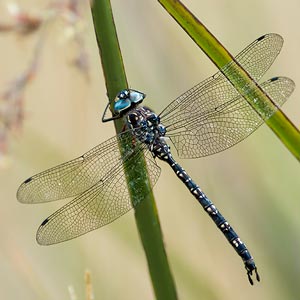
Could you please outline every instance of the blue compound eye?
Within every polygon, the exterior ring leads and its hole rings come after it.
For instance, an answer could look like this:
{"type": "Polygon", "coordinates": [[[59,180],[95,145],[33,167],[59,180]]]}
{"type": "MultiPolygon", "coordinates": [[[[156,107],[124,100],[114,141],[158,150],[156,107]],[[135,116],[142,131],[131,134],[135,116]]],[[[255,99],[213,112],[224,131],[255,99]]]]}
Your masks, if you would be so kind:
{"type": "Polygon", "coordinates": [[[114,101],[115,101],[114,108],[115,113],[119,114],[142,102],[145,97],[145,94],[135,90],[127,89],[123,89],[125,90],[120,91],[116,97],[114,101]]]}
{"type": "Polygon", "coordinates": [[[129,97],[132,102],[136,104],[141,103],[144,99],[146,95],[145,94],[135,90],[130,90],[130,95],[129,97]]]}
{"type": "Polygon", "coordinates": [[[117,113],[119,113],[129,108],[130,108],[132,103],[131,102],[128,98],[124,99],[121,99],[116,102],[115,101],[114,107],[114,111],[117,113]]]}

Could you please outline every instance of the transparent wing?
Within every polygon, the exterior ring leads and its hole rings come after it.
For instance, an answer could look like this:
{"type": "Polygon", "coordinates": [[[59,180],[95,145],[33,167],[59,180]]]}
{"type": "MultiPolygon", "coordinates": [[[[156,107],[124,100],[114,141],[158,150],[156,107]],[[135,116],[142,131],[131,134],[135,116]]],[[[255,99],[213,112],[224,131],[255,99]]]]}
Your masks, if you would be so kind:
{"type": "MultiPolygon", "coordinates": [[[[106,141],[95,147],[83,155],[77,158],[47,170],[29,178],[20,186],[17,192],[17,198],[20,202],[27,203],[36,203],[52,201],[76,196],[85,191],[110,174],[115,166],[121,164],[133,151],[131,146],[133,139],[131,132],[126,131],[106,141]],[[121,157],[118,144],[120,140],[120,143],[129,145],[127,149],[122,149],[122,155],[121,157]]],[[[134,151],[139,151],[138,146],[134,151]]]]}
{"type": "MultiPolygon", "coordinates": [[[[204,111],[213,109],[237,97],[238,93],[232,85],[220,71],[213,76],[205,80],[184,93],[167,106],[160,115],[162,121],[166,126],[170,126],[171,129],[177,126],[178,123],[185,122],[187,115],[191,111],[202,114],[204,111]]],[[[250,74],[255,81],[258,81],[265,73],[273,63],[281,50],[283,43],[283,39],[280,35],[271,33],[263,36],[254,41],[235,57],[236,61],[250,74]]]]}
{"type": "Polygon", "coordinates": [[[283,38],[279,35],[274,33],[270,33],[260,37],[253,42],[237,55],[236,59],[251,76],[255,81],[259,81],[261,78],[271,66],[281,50],[283,45],[283,38]]]}
{"type": "MultiPolygon", "coordinates": [[[[249,135],[264,122],[243,97],[237,95],[236,97],[213,108],[208,109],[198,113],[191,112],[191,108],[185,110],[186,116],[184,123],[183,118],[175,124],[168,129],[167,133],[177,150],[180,157],[185,158],[195,158],[210,155],[224,150],[238,143],[249,135]]],[[[269,95],[278,106],[281,106],[291,94],[295,88],[295,84],[291,79],[284,77],[275,77],[261,84],[262,89],[269,95]]],[[[197,107],[193,109],[197,112],[197,107]]]]}
{"type": "Polygon", "coordinates": [[[46,245],[62,242],[77,237],[107,224],[113,221],[124,214],[132,208],[126,182],[126,177],[124,173],[124,167],[128,173],[135,173],[133,177],[130,181],[130,185],[134,188],[134,200],[137,205],[145,196],[145,190],[146,174],[144,173],[136,174],[136,163],[138,159],[145,154],[147,169],[151,180],[150,185],[146,187],[148,192],[156,182],[160,174],[160,169],[156,164],[149,151],[134,151],[126,160],[123,166],[121,162],[113,168],[108,176],[99,181],[87,190],[46,219],[39,228],[37,234],[37,240],[39,244],[46,245]],[[138,188],[143,185],[143,189],[138,188]]]}

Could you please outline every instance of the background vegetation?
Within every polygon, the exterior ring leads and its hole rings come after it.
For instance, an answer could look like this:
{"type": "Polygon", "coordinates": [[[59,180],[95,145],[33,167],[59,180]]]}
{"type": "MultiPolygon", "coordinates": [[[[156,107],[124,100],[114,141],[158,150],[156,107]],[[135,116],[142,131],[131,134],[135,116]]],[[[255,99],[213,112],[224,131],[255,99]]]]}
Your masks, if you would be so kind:
{"type": "MultiPolygon", "coordinates": [[[[36,79],[25,91],[25,120],[20,133],[11,139],[8,158],[1,160],[3,166],[0,171],[1,189],[0,230],[0,289],[2,297],[8,299],[70,299],[68,286],[73,285],[79,300],[84,298],[84,270],[91,270],[95,299],[154,299],[142,248],[137,233],[132,212],[110,225],[72,241],[54,246],[42,247],[35,242],[35,233],[38,226],[48,215],[61,206],[62,202],[37,205],[22,205],[16,201],[15,194],[20,183],[31,175],[81,154],[114,134],[113,124],[101,124],[101,115],[106,103],[106,93],[90,13],[88,13],[85,41],[90,63],[89,80],[69,64],[73,47],[64,41],[59,25],[52,29],[47,39],[36,79]]],[[[300,273],[299,255],[300,251],[299,184],[300,169],[298,163],[265,125],[242,143],[223,153],[197,160],[180,160],[183,166],[216,204],[237,230],[255,258],[263,281],[250,288],[242,263],[193,198],[168,167],[160,163],[162,175],[154,190],[156,197],[164,238],[180,299],[263,299],[297,299],[300,292],[298,281],[300,273]]],[[[144,91],[147,95],[147,104],[158,112],[179,94],[218,71],[159,5],[156,1],[112,0],[112,6],[130,87],[144,91]]],[[[285,42],[282,52],[265,78],[280,75],[291,77],[300,87],[299,63],[300,43],[299,19],[300,4],[297,0],[277,1],[200,1],[183,1],[232,53],[236,54],[263,33],[276,32],[284,36],[285,42]]],[[[2,89],[24,68],[31,56],[36,36],[19,37],[0,34],[1,58],[0,84],[2,89]]],[[[283,109],[296,124],[300,125],[299,92],[298,87],[283,109]]],[[[23,3],[24,7],[41,9],[41,2],[31,0],[23,3]]],[[[1,2],[0,15],[5,15],[5,1],[1,2]]]]}

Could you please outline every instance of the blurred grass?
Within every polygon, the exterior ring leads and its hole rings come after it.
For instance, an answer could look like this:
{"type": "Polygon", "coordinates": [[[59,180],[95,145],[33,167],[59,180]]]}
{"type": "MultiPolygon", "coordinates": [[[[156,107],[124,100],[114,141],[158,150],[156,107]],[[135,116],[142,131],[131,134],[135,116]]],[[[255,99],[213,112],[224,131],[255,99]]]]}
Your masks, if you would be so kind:
{"type": "MultiPolygon", "coordinates": [[[[110,225],[70,242],[51,247],[39,247],[35,241],[35,232],[41,221],[63,203],[58,203],[30,206],[17,203],[15,193],[18,186],[28,176],[81,154],[114,134],[113,128],[101,124],[101,114],[105,106],[99,99],[106,97],[103,77],[99,73],[97,48],[90,19],[87,40],[89,47],[90,58],[96,65],[91,71],[91,82],[88,86],[86,80],[65,63],[66,48],[59,45],[53,34],[47,45],[39,76],[26,93],[26,122],[21,136],[15,138],[11,151],[13,165],[8,169],[0,171],[1,189],[0,232],[1,239],[0,260],[2,267],[0,273],[0,284],[1,296],[6,299],[69,299],[67,286],[71,284],[76,287],[77,295],[84,295],[82,277],[86,268],[90,269],[93,277],[95,297],[99,299],[153,299],[152,290],[134,222],[133,213],[128,214],[110,225]]],[[[296,300],[300,292],[297,282],[300,270],[299,261],[300,220],[298,216],[300,195],[299,180],[300,173],[299,166],[277,139],[264,126],[245,141],[230,150],[204,159],[180,161],[183,166],[220,209],[238,231],[255,258],[263,281],[253,287],[249,286],[239,259],[214,226],[170,170],[161,163],[162,175],[154,190],[156,197],[166,244],[177,285],[180,299],[199,299],[200,292],[207,299],[249,299],[296,300]]],[[[208,60],[174,23],[158,4],[131,0],[126,1],[116,0],[112,2],[126,68],[133,88],[138,88],[147,94],[147,104],[158,112],[181,93],[216,72],[215,68],[208,60]]],[[[268,32],[277,32],[285,38],[284,49],[265,78],[281,75],[291,77],[299,86],[300,78],[297,61],[300,51],[299,11],[300,5],[296,0],[283,2],[259,1],[244,2],[240,1],[199,1],[185,0],[185,4],[200,18],[232,53],[236,54],[257,37],[268,32]]],[[[0,82],[3,87],[30,56],[30,40],[0,36],[1,62],[0,82]]],[[[283,109],[296,124],[300,124],[299,88],[298,87],[283,109]]]]}

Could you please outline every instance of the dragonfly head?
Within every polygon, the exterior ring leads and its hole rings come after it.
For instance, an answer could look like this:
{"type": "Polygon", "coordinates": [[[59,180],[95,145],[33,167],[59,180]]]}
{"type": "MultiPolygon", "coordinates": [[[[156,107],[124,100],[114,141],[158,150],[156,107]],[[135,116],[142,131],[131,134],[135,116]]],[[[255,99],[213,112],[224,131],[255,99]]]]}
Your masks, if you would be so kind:
{"type": "Polygon", "coordinates": [[[129,89],[125,89],[119,92],[114,100],[114,113],[117,115],[121,116],[130,109],[131,109],[141,103],[144,99],[146,95],[145,94],[135,90],[129,89]]]}
{"type": "Polygon", "coordinates": [[[119,92],[113,101],[113,114],[114,116],[110,118],[106,118],[106,112],[110,104],[109,102],[105,109],[105,110],[102,117],[102,122],[105,122],[117,119],[123,117],[129,110],[134,108],[143,101],[146,96],[145,94],[136,90],[130,89],[124,89],[119,92]]]}

